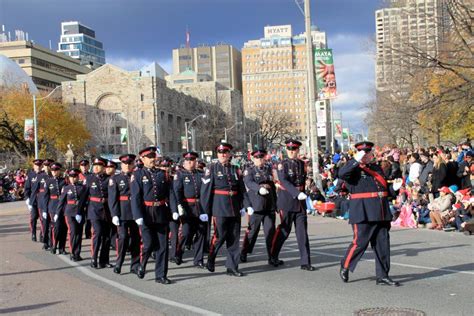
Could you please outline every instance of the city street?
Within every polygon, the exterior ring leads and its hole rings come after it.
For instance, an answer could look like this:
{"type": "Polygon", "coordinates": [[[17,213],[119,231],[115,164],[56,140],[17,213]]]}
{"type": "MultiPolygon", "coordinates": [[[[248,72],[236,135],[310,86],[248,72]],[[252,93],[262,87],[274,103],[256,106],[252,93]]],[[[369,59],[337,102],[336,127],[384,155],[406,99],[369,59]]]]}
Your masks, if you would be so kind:
{"type": "MultiPolygon", "coordinates": [[[[1,299],[0,313],[57,314],[147,314],[190,315],[198,314],[255,315],[352,315],[355,311],[366,308],[385,307],[409,308],[422,311],[429,315],[473,315],[474,303],[472,299],[472,285],[474,281],[474,238],[455,232],[432,231],[426,230],[393,229],[391,234],[392,252],[392,263],[391,274],[394,279],[402,282],[402,286],[397,288],[375,285],[375,269],[372,252],[368,251],[347,284],[343,284],[338,275],[339,262],[352,238],[352,232],[347,222],[318,216],[309,218],[309,227],[312,261],[317,268],[313,273],[300,270],[299,257],[294,233],[283,247],[281,258],[286,264],[277,269],[267,264],[261,237],[253,254],[249,256],[249,262],[239,266],[246,277],[238,278],[225,275],[223,251],[218,258],[215,274],[193,268],[189,252],[185,256],[185,263],[180,266],[170,264],[169,277],[174,283],[167,286],[156,284],[151,271],[155,262],[150,263],[144,280],[140,280],[134,275],[128,273],[128,266],[124,266],[121,276],[115,275],[111,269],[93,270],[89,268],[89,255],[90,240],[83,241],[82,256],[86,259],[78,264],[70,261],[68,256],[53,255],[40,249],[42,244],[31,242],[28,230],[28,214],[24,202],[0,204],[1,299]]],[[[115,254],[111,252],[111,259],[115,258],[115,254]]]]}

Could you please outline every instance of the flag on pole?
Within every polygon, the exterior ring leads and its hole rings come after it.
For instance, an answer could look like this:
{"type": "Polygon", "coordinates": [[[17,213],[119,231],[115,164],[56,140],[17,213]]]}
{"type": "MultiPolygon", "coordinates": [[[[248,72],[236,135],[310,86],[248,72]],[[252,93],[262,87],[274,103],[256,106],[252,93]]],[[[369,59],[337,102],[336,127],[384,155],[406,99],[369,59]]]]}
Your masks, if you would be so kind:
{"type": "Polygon", "coordinates": [[[186,48],[190,48],[190,33],[188,28],[186,28],[186,48]]]}

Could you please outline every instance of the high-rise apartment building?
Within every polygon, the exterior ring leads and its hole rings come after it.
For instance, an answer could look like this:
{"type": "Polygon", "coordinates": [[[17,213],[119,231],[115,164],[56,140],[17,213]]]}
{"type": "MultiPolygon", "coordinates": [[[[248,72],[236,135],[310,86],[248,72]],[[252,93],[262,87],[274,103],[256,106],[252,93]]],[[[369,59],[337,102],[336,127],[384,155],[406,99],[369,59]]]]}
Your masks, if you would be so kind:
{"type": "MultiPolygon", "coordinates": [[[[293,36],[291,25],[281,25],[279,26],[268,26],[264,28],[264,38],[247,41],[242,50],[242,81],[243,101],[245,114],[251,117],[252,115],[262,111],[272,111],[283,112],[288,115],[288,121],[294,134],[302,140],[306,140],[307,136],[306,125],[309,119],[306,114],[308,97],[307,86],[306,35],[304,33],[293,36]]],[[[313,27],[311,33],[314,48],[326,48],[326,34],[313,27]]]]}
{"type": "Polygon", "coordinates": [[[443,32],[442,27],[443,9],[444,0],[400,0],[392,2],[392,7],[375,11],[377,53],[376,58],[376,86],[378,91],[383,91],[396,82],[400,83],[403,78],[403,74],[409,65],[419,63],[420,59],[415,56],[410,57],[408,52],[413,53],[413,46],[423,52],[434,56],[438,50],[439,40],[443,32]]]}
{"type": "Polygon", "coordinates": [[[102,42],[95,39],[95,31],[88,27],[76,21],[69,22],[61,22],[61,33],[60,42],[58,45],[58,52],[63,53],[75,59],[80,60],[82,65],[89,65],[95,68],[99,67],[105,63],[105,53],[102,42]]]}
{"type": "Polygon", "coordinates": [[[241,53],[231,45],[221,44],[213,46],[201,46],[192,48],[186,47],[173,50],[173,74],[179,74],[184,72],[189,69],[199,74],[209,75],[213,80],[231,89],[242,91],[242,85],[241,76],[242,72],[241,53]]]}

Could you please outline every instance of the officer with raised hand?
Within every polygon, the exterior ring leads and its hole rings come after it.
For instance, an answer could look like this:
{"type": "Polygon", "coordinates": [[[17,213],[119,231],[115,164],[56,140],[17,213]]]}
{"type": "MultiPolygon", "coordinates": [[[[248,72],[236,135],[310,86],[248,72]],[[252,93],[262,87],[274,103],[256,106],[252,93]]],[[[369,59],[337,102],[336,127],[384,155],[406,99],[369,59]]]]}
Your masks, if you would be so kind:
{"type": "Polygon", "coordinates": [[[130,188],[132,173],[135,167],[135,160],[136,156],[132,154],[126,154],[119,157],[121,164],[121,173],[113,176],[109,178],[108,195],[108,201],[113,223],[118,228],[118,236],[116,244],[116,249],[117,257],[114,269],[114,273],[120,274],[127,250],[129,248],[131,257],[130,272],[137,274],[140,263],[140,236],[137,223],[133,220],[133,216],[131,206],[131,192],[130,188]]]}
{"type": "Polygon", "coordinates": [[[352,159],[339,170],[339,177],[344,180],[350,195],[349,204],[349,222],[352,226],[354,238],[347,250],[340,267],[340,276],[343,282],[347,283],[349,279],[349,271],[353,272],[358,262],[370,243],[375,253],[376,279],[376,285],[399,286],[399,282],[394,281],[389,277],[390,263],[390,242],[389,231],[391,227],[392,215],[389,208],[388,197],[395,196],[402,183],[401,179],[395,179],[393,186],[388,185],[381,167],[377,165],[372,150],[374,143],[365,141],[354,144],[357,152],[352,159]]]}
{"type": "Polygon", "coordinates": [[[169,251],[168,242],[169,222],[172,216],[175,221],[179,216],[177,212],[171,213],[170,205],[175,201],[170,201],[174,196],[170,179],[164,171],[156,167],[157,150],[156,147],[148,147],[141,150],[139,153],[140,158],[143,162],[144,166],[133,173],[131,180],[131,202],[133,217],[140,228],[143,244],[140,258],[141,259],[137,274],[140,279],[144,278],[146,270],[146,266],[152,252],[155,252],[155,282],[162,284],[169,284],[172,282],[167,278],[168,268],[168,259],[169,251]]]}
{"type": "Polygon", "coordinates": [[[304,162],[298,158],[299,149],[302,144],[298,140],[290,139],[285,142],[288,158],[279,163],[277,169],[279,184],[279,190],[277,194],[277,206],[280,211],[281,222],[276,231],[272,242],[271,261],[275,267],[284,263],[277,258],[285,241],[288,237],[294,224],[300,256],[301,270],[312,271],[316,269],[311,265],[309,239],[307,232],[307,222],[306,203],[305,184],[307,176],[306,169],[304,162]]]}
{"type": "Polygon", "coordinates": [[[207,231],[208,219],[208,215],[203,211],[199,202],[202,182],[203,172],[196,169],[198,153],[193,152],[187,152],[183,154],[184,161],[182,169],[178,170],[174,177],[173,186],[174,191],[177,202],[177,210],[181,220],[182,225],[181,236],[177,242],[175,263],[181,264],[185,246],[188,242],[195,235],[193,244],[194,252],[194,258],[193,265],[199,268],[205,268],[203,261],[204,238],[207,231]]]}
{"type": "Polygon", "coordinates": [[[216,147],[218,162],[210,164],[205,173],[201,190],[201,205],[205,213],[213,216],[214,232],[209,251],[207,269],[211,272],[215,272],[215,262],[217,254],[221,246],[226,242],[227,252],[226,266],[228,275],[239,277],[244,275],[238,270],[238,266],[240,259],[239,246],[241,223],[241,216],[246,215],[245,206],[249,206],[244,183],[239,169],[230,163],[232,145],[228,143],[221,143],[216,147]]]}
{"type": "Polygon", "coordinates": [[[276,192],[272,171],[272,165],[266,163],[264,158],[267,153],[265,149],[258,149],[251,153],[254,165],[248,167],[244,172],[244,182],[247,189],[247,194],[249,199],[250,205],[247,209],[249,217],[248,229],[245,234],[240,255],[241,262],[247,262],[247,254],[252,252],[255,245],[262,222],[263,222],[265,241],[269,263],[273,265],[271,253],[271,246],[275,231],[276,192]]]}

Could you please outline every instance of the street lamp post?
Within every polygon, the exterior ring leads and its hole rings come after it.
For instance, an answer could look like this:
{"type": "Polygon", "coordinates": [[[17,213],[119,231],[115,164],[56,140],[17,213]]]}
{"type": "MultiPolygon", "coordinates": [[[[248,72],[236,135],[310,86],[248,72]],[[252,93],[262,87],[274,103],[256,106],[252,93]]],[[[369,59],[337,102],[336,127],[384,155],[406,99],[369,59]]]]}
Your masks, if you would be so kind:
{"type": "Polygon", "coordinates": [[[227,142],[227,131],[229,131],[236,127],[237,125],[241,125],[242,123],[243,122],[238,122],[236,123],[232,126],[229,128],[225,128],[224,133],[225,131],[225,134],[224,141],[227,142]]]}
{"type": "Polygon", "coordinates": [[[35,159],[38,159],[38,139],[37,120],[37,112],[36,101],[42,100],[46,99],[52,95],[57,89],[62,87],[63,86],[59,85],[57,87],[52,90],[49,94],[44,97],[40,98],[36,98],[36,96],[37,95],[33,94],[33,100],[34,128],[34,137],[35,155],[35,159]]]}
{"type": "Polygon", "coordinates": [[[189,143],[188,128],[188,124],[190,127],[192,123],[199,118],[206,118],[206,115],[204,114],[203,114],[196,116],[194,119],[188,122],[185,121],[185,126],[186,144],[186,150],[189,151],[189,143]]]}

